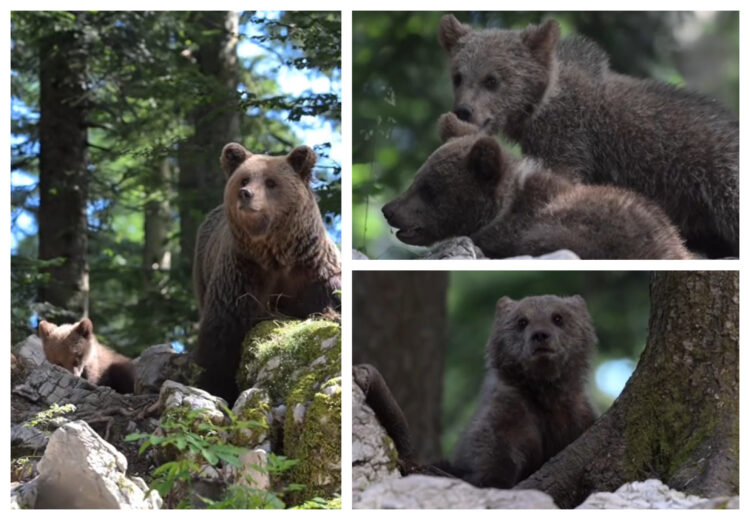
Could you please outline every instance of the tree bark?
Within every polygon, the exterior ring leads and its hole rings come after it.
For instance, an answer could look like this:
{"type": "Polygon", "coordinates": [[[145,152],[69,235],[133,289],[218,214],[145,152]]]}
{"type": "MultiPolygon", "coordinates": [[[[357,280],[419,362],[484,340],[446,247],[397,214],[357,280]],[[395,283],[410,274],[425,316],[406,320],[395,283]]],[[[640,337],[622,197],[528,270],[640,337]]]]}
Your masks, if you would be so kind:
{"type": "Polygon", "coordinates": [[[516,487],[538,489],[550,494],[560,507],[574,507],[595,491],[611,491],[628,481],[656,478],[683,492],[705,496],[736,495],[739,490],[739,272],[707,272],[658,272],[653,275],[651,285],[651,310],[647,344],[634,373],[620,396],[609,410],[582,436],[516,487]]]}
{"type": "Polygon", "coordinates": [[[428,463],[435,462],[441,455],[439,436],[440,428],[444,349],[446,340],[446,298],[448,283],[448,272],[354,272],[353,289],[353,364],[370,363],[378,369],[393,392],[396,402],[400,404],[406,417],[414,447],[415,462],[428,463]]]}
{"type": "MultiPolygon", "coordinates": [[[[46,260],[61,258],[64,263],[48,268],[49,281],[39,288],[38,299],[55,307],[45,317],[49,319],[76,320],[88,315],[87,212],[88,191],[87,152],[87,54],[84,33],[77,28],[57,32],[41,41],[39,49],[40,65],[40,112],[39,127],[40,149],[39,177],[40,203],[38,216],[39,234],[39,259],[46,260]]],[[[78,14],[79,21],[83,14],[78,14]]]]}
{"type": "Polygon", "coordinates": [[[194,13],[189,23],[193,30],[192,40],[198,43],[198,50],[194,53],[196,93],[201,98],[189,115],[189,121],[194,129],[193,135],[181,144],[178,155],[179,170],[178,197],[180,228],[181,269],[188,273],[193,257],[197,229],[207,213],[222,203],[225,180],[219,166],[220,151],[227,142],[240,140],[240,114],[237,103],[237,89],[239,78],[236,47],[237,47],[239,18],[236,12],[207,12],[194,13]]]}
{"type": "Polygon", "coordinates": [[[154,271],[169,270],[171,265],[171,253],[168,246],[169,235],[172,225],[169,196],[172,171],[169,157],[160,159],[156,174],[157,182],[153,188],[156,194],[155,198],[147,202],[144,208],[144,233],[143,262],[144,278],[147,284],[152,277],[154,271]]]}

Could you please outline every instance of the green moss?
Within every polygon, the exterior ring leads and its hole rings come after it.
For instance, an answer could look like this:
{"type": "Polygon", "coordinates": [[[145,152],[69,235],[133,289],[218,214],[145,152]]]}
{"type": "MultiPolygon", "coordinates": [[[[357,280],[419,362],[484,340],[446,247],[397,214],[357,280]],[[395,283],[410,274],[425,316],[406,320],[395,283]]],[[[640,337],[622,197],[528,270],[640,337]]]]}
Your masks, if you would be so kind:
{"type": "Polygon", "coordinates": [[[250,331],[245,339],[240,366],[237,376],[238,384],[241,389],[259,386],[266,388],[273,404],[283,402],[291,387],[296,380],[297,371],[307,371],[310,367],[317,368],[323,365],[329,378],[340,372],[340,345],[341,341],[340,326],[333,322],[318,320],[294,321],[282,321],[274,320],[261,322],[250,331]],[[323,345],[331,345],[326,350],[323,345]]]}
{"type": "Polygon", "coordinates": [[[238,446],[251,447],[255,447],[267,440],[269,427],[267,420],[267,415],[270,409],[268,394],[262,391],[252,393],[237,415],[237,421],[240,423],[247,423],[247,425],[239,428],[233,429],[230,439],[231,443],[238,446]]]}
{"type": "Polygon", "coordinates": [[[297,494],[293,500],[298,503],[315,497],[327,496],[340,491],[341,479],[340,473],[341,449],[341,394],[340,377],[330,379],[320,387],[326,391],[314,392],[310,400],[306,399],[310,392],[309,383],[315,379],[306,377],[300,381],[299,385],[291,392],[287,407],[284,432],[284,450],[286,456],[301,461],[291,471],[289,477],[291,482],[304,485],[305,489],[297,494]],[[307,403],[305,414],[301,422],[295,421],[294,412],[296,405],[307,403]]]}

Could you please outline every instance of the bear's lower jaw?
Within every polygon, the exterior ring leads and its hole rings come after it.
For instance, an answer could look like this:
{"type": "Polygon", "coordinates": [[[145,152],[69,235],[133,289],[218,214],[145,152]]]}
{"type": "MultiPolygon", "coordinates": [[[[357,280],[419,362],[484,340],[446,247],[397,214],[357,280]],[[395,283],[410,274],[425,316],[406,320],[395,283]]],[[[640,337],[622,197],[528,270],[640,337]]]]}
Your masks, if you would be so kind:
{"type": "Polygon", "coordinates": [[[424,246],[431,245],[434,241],[424,235],[422,228],[415,227],[413,228],[408,228],[397,230],[396,236],[399,240],[409,245],[424,246]]]}

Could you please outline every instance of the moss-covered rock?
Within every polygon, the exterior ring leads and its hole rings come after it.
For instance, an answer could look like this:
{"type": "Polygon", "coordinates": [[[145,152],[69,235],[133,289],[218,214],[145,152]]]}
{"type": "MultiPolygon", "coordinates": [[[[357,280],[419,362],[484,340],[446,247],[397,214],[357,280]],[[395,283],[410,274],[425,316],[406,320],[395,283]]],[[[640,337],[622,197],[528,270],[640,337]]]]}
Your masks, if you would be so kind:
{"type": "Polygon", "coordinates": [[[269,436],[270,398],[265,390],[257,388],[252,388],[243,392],[238,398],[232,410],[236,417],[237,422],[245,425],[232,431],[230,441],[233,445],[251,448],[256,448],[262,445],[264,449],[268,450],[270,446],[266,446],[269,436]]]}
{"type": "Polygon", "coordinates": [[[318,320],[262,322],[249,332],[243,345],[243,353],[237,380],[241,389],[252,388],[268,393],[271,408],[285,410],[282,435],[283,443],[283,456],[299,461],[297,465],[282,477],[285,482],[304,485],[304,490],[294,494],[290,502],[298,504],[313,498],[329,499],[341,491],[341,329],[337,323],[318,320]]]}

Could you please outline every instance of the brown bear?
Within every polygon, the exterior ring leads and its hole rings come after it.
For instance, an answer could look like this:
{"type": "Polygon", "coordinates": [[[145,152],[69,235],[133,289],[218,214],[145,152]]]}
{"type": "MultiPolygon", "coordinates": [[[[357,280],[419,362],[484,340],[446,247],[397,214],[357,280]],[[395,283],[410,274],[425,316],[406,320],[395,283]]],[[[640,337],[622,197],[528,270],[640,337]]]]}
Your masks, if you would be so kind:
{"type": "Polygon", "coordinates": [[[455,112],[461,119],[483,127],[493,133],[499,132],[520,145],[524,154],[542,160],[546,168],[580,177],[585,183],[601,185],[614,184],[640,193],[661,206],[687,240],[688,247],[712,257],[739,256],[739,121],[727,109],[703,95],[656,81],[630,77],[610,71],[606,54],[594,43],[578,36],[559,41],[560,28],[554,20],[522,30],[475,30],[446,14],[441,21],[438,37],[441,45],[450,57],[455,112]]]}
{"type": "Polygon", "coordinates": [[[353,367],[353,379],[364,392],[368,403],[397,447],[402,473],[421,473],[460,478],[478,487],[510,488],[527,477],[579,436],[593,423],[596,413],[586,392],[591,359],[596,351],[598,340],[585,302],[581,296],[564,297],[546,295],[528,297],[518,301],[503,296],[497,303],[495,317],[490,337],[485,348],[486,370],[478,408],[460,437],[450,462],[443,461],[422,467],[414,459],[414,451],[405,417],[378,370],[369,364],[353,367]]]}
{"type": "Polygon", "coordinates": [[[222,150],[220,162],[227,179],[223,203],[209,214],[199,228],[193,268],[193,277],[200,315],[200,327],[195,360],[203,369],[199,382],[200,387],[232,403],[238,394],[235,376],[240,360],[241,344],[247,331],[259,321],[276,317],[305,318],[312,314],[340,308],[341,268],[339,251],[327,233],[310,184],[317,155],[307,146],[297,147],[284,157],[253,154],[237,143],[229,143],[222,150]]]}
{"type": "Polygon", "coordinates": [[[94,333],[93,324],[87,317],[74,324],[64,324],[59,326],[46,321],[41,321],[38,328],[46,358],[49,362],[64,368],[74,375],[88,380],[94,384],[101,386],[108,386],[120,393],[132,393],[134,388],[134,369],[133,362],[128,358],[99,343],[94,333]]]}
{"type": "Polygon", "coordinates": [[[540,255],[560,249],[569,249],[584,259],[686,259],[691,257],[677,231],[660,208],[640,195],[620,188],[577,184],[563,175],[546,169],[532,159],[515,159],[503,151],[494,137],[484,134],[476,126],[460,121],[454,113],[442,115],[439,123],[441,137],[445,142],[426,161],[405,193],[383,207],[383,213],[389,224],[399,230],[396,237],[409,245],[428,245],[448,237],[469,236],[488,258],[503,258],[521,255],[540,255]]]}

